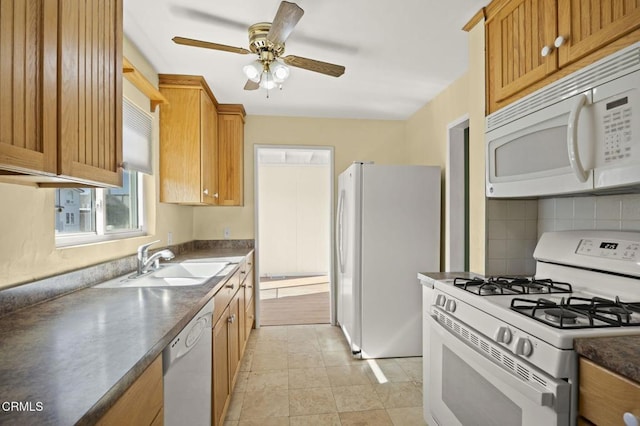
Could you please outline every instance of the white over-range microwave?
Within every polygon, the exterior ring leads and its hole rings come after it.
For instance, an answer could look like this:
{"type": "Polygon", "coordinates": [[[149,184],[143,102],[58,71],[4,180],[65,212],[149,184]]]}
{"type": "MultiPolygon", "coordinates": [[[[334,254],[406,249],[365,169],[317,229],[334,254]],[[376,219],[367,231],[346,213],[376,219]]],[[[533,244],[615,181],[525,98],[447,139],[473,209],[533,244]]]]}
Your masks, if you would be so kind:
{"type": "Polygon", "coordinates": [[[486,196],[491,197],[532,197],[591,192],[624,191],[640,188],[640,43],[636,43],[561,79],[486,117],[486,196]]]}

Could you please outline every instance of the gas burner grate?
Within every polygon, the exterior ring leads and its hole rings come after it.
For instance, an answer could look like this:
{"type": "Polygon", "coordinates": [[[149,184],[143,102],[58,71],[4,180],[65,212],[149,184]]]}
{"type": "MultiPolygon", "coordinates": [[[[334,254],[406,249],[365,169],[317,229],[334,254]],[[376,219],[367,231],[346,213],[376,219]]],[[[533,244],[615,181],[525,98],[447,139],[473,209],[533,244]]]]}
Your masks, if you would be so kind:
{"type": "Polygon", "coordinates": [[[588,298],[572,296],[566,299],[562,298],[559,303],[542,298],[534,300],[515,298],[511,301],[511,309],[531,318],[556,328],[566,329],[595,328],[635,326],[640,326],[639,303],[622,303],[618,297],[613,300],[598,297],[588,298]]]}
{"type": "Polygon", "coordinates": [[[458,287],[464,290],[482,296],[501,295],[536,294],[569,293],[573,292],[570,283],[559,282],[548,279],[541,279],[522,277],[496,276],[485,279],[476,277],[472,279],[458,278],[454,278],[454,286],[458,287]]]}

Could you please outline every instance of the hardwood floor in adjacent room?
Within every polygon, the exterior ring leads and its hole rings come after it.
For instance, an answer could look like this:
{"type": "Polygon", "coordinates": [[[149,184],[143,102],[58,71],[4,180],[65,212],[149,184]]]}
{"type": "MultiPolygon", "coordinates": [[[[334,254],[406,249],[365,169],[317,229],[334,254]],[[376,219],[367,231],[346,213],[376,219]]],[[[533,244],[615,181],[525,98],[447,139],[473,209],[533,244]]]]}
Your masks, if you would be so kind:
{"type": "Polygon", "coordinates": [[[330,297],[328,277],[324,276],[315,276],[311,277],[299,277],[276,279],[260,278],[260,295],[261,299],[260,322],[261,326],[312,324],[326,324],[330,322],[330,297]]]}

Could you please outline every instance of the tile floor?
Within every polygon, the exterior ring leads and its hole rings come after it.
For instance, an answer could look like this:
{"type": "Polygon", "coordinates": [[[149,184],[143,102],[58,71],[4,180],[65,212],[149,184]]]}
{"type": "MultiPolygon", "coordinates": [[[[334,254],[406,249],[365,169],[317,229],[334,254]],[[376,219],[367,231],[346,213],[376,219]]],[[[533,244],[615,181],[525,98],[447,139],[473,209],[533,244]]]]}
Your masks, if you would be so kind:
{"type": "Polygon", "coordinates": [[[271,326],[252,331],[240,368],[224,426],[278,426],[282,425],[299,426],[370,425],[421,426],[425,425],[422,414],[422,358],[401,358],[370,361],[353,359],[343,336],[338,328],[327,325],[299,325],[295,326],[271,326]]]}

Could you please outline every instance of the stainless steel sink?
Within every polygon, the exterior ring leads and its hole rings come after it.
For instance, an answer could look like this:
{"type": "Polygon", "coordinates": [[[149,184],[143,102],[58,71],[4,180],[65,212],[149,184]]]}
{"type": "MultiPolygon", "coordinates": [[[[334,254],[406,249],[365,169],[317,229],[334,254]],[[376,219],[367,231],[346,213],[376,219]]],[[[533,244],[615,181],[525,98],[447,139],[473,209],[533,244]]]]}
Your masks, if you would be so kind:
{"type": "Polygon", "coordinates": [[[219,274],[228,272],[224,269],[230,264],[227,262],[209,262],[203,263],[181,262],[183,263],[166,264],[158,270],[146,275],[136,277],[130,276],[120,277],[95,286],[97,288],[126,288],[149,287],[170,287],[193,286],[202,285],[211,278],[219,274]]]}

